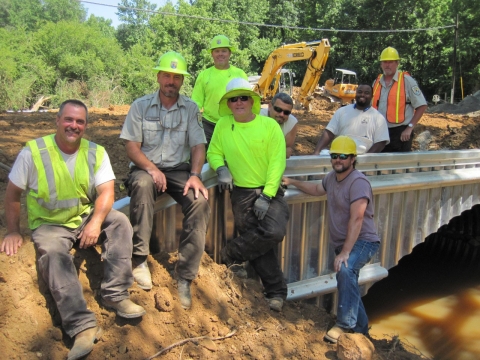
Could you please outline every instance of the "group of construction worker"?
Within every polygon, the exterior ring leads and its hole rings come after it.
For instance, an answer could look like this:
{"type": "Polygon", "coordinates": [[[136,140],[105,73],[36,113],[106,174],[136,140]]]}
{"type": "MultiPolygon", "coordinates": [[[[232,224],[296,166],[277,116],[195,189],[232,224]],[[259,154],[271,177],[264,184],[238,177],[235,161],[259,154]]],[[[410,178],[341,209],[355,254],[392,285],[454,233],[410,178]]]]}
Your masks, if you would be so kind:
{"type": "Polygon", "coordinates": [[[416,83],[407,73],[398,71],[399,56],[394,48],[385,48],[380,58],[383,72],[372,85],[359,85],[356,96],[356,104],[338,109],[319,141],[315,154],[331,144],[329,153],[333,170],[318,184],[283,177],[287,158],[293,154],[298,121],[292,114],[293,102],[289,95],[278,93],[265,109],[261,109],[260,95],[252,91],[245,72],[230,64],[230,57],[235,50],[226,36],[218,35],[211,40],[210,49],[214,65],[198,74],[191,99],[179,93],[185,76],[189,76],[185,59],[178,52],[167,52],[161,56],[155,68],[159,90],[134,101],[125,120],[121,133],[130,162],[130,171],[125,183],[130,199],[130,218],[113,209],[115,176],[107,153],[103,147],[83,138],[88,122],[88,109],[80,100],[68,100],[61,104],[56,119],[56,133],[27,142],[10,171],[5,200],[7,231],[0,248],[9,256],[16,254],[23,241],[20,225],[21,193],[26,192],[28,222],[38,254],[39,272],[49,287],[60,314],[64,331],[75,340],[68,354],[69,360],[82,358],[91,352],[102,332],[92,311],[88,309],[70,252],[73,246],[83,249],[101,244],[104,273],[100,292],[102,304],[124,318],[137,318],[145,315],[145,309],[130,300],[128,290],[135,283],[148,292],[153,286],[148,260],[156,200],[166,192],[181,206],[184,219],[173,276],[181,306],[186,310],[192,307],[191,284],[198,273],[211,211],[208,202],[208,192],[202,181],[202,168],[206,160],[218,176],[218,191],[230,193],[237,237],[228,241],[220,251],[221,262],[238,276],[244,276],[246,261],[261,279],[268,304],[272,310],[281,311],[287,295],[287,287],[277,256],[278,244],[283,241],[290,212],[284,198],[284,188],[291,185],[314,196],[326,194],[328,201],[330,241],[335,251],[334,269],[337,273],[339,299],[336,324],[324,337],[334,343],[342,333],[351,332],[368,333],[368,321],[358,287],[359,270],[377,253],[380,243],[373,221],[373,196],[369,180],[355,168],[359,146],[366,143],[365,151],[385,151],[389,145],[395,151],[409,151],[414,127],[427,106],[416,83]],[[363,143],[355,142],[362,137],[370,141],[363,143]]]}

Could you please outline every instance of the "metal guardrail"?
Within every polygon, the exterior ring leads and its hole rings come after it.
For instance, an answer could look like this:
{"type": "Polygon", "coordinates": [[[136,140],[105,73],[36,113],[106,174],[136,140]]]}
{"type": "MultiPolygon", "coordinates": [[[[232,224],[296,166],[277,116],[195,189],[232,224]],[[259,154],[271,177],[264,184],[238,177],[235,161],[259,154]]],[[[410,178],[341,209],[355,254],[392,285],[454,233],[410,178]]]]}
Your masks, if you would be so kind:
{"type": "MultiPolygon", "coordinates": [[[[370,285],[388,274],[388,269],[396,265],[402,256],[410,253],[414,246],[424,241],[427,236],[435,232],[452,218],[480,203],[480,150],[470,150],[452,151],[441,151],[394,154],[368,154],[358,156],[357,168],[368,176],[373,188],[375,205],[375,221],[382,243],[379,253],[360,273],[360,283],[370,285]]],[[[287,190],[285,196],[290,208],[290,218],[285,239],[279,249],[280,260],[289,288],[288,299],[293,300],[322,295],[336,291],[336,284],[333,266],[334,253],[328,242],[328,232],[326,198],[308,196],[293,188],[287,190]]],[[[235,236],[229,195],[216,190],[216,174],[205,164],[202,172],[204,183],[209,190],[209,201],[212,211],[206,242],[206,251],[218,262],[221,245],[235,236]]],[[[155,204],[156,218],[151,244],[153,253],[160,250],[171,251],[177,249],[183,216],[180,209],[168,195],[163,195],[155,204]]],[[[320,181],[331,169],[329,156],[299,156],[288,159],[285,175],[308,181],[320,181]]],[[[114,207],[128,213],[129,198],[116,201],[114,207]]]]}

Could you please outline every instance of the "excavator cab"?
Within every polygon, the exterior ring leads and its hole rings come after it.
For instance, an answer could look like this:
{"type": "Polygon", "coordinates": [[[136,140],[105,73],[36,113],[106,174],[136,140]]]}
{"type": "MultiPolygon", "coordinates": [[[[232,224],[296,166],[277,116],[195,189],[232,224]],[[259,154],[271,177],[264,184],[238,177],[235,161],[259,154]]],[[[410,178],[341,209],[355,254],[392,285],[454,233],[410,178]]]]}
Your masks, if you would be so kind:
{"type": "MultiPolygon", "coordinates": [[[[293,90],[293,78],[295,77],[295,73],[290,69],[284,69],[282,68],[276,75],[269,86],[269,93],[274,95],[280,92],[286,93],[290,96],[292,96],[293,90]]],[[[250,84],[253,91],[255,91],[257,83],[261,76],[249,76],[248,79],[250,84]]],[[[267,102],[271,100],[271,98],[262,98],[262,102],[267,102]]]]}
{"type": "Polygon", "coordinates": [[[358,86],[358,82],[357,77],[355,72],[349,70],[341,69],[336,69],[335,77],[326,81],[324,88],[325,95],[329,96],[334,100],[342,102],[342,104],[353,103],[355,98],[356,90],[358,86]]]}
{"type": "Polygon", "coordinates": [[[281,92],[286,93],[290,96],[292,96],[293,86],[293,77],[295,77],[295,73],[294,73],[289,69],[281,69],[281,72],[279,81],[278,92],[281,92]]]}

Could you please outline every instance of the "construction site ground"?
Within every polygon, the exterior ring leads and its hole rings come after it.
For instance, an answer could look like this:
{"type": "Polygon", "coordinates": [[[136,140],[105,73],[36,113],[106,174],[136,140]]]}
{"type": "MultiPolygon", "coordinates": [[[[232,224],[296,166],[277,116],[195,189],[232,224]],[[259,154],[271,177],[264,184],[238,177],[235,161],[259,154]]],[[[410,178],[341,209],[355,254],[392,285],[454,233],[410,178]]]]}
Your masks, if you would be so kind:
{"type": "MultiPolygon", "coordinates": [[[[144,359],[173,344],[186,339],[205,336],[202,340],[184,343],[158,357],[167,359],[337,359],[336,346],[323,341],[324,334],[334,322],[334,317],[312,301],[288,302],[281,313],[271,311],[263,297],[260,284],[253,280],[239,280],[226,270],[225,266],[216,264],[204,253],[199,274],[192,286],[193,304],[191,310],[184,311],[176,298],[176,290],[171,275],[177,255],[161,253],[148,257],[155,288],[147,292],[134,285],[129,292],[133,300],[146,308],[147,313],[142,319],[128,320],[117,317],[113,312],[102,307],[99,294],[102,265],[98,247],[87,250],[72,250],[73,255],[88,306],[95,314],[100,326],[104,329],[104,334],[88,359],[144,359]]],[[[61,329],[59,316],[52,298],[37,270],[35,250],[30,239],[30,231],[26,229],[26,214],[22,205],[21,226],[26,241],[17,255],[12,258],[0,253],[0,357],[4,359],[64,359],[73,342],[61,329]]],[[[419,134],[428,131],[431,136],[423,136],[422,144],[414,142],[415,149],[422,147],[432,151],[440,149],[465,149],[480,148],[479,113],[480,106],[467,109],[466,115],[441,113],[424,115],[415,131],[419,134]]],[[[0,161],[3,165],[0,171],[0,199],[4,198],[8,175],[6,167],[11,166],[26,141],[54,132],[55,128],[55,112],[35,113],[0,113],[0,161]]],[[[119,186],[129,170],[123,143],[119,136],[129,106],[112,106],[107,109],[90,109],[87,138],[106,147],[116,175],[116,199],[126,196],[119,186]]],[[[293,111],[300,124],[295,149],[295,155],[312,153],[317,140],[339,105],[321,100],[313,100],[311,112],[293,111]]],[[[418,351],[391,334],[385,334],[384,338],[372,340],[376,349],[375,359],[423,359],[418,351]]],[[[0,236],[3,240],[6,230],[3,201],[0,206],[0,236]]]]}

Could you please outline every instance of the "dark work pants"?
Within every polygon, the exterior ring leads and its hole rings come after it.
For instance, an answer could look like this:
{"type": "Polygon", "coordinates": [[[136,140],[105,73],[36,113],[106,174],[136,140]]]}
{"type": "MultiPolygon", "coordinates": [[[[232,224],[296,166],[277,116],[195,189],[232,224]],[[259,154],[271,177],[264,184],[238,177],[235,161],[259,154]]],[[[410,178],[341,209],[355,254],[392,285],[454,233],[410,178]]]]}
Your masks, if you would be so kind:
{"type": "Polygon", "coordinates": [[[401,141],[400,138],[402,133],[407,127],[407,125],[403,126],[400,126],[392,128],[388,128],[390,140],[390,143],[386,145],[382,152],[382,153],[391,152],[411,152],[412,144],[414,135],[415,135],[413,130],[410,137],[409,141],[401,141]]]}
{"type": "MultiPolygon", "coordinates": [[[[195,200],[193,189],[189,190],[185,197],[182,192],[189,177],[190,166],[186,164],[173,169],[162,170],[167,180],[167,192],[182,208],[183,218],[183,229],[180,237],[178,253],[179,257],[176,267],[177,274],[184,279],[193,280],[197,275],[201,259],[205,246],[205,237],[210,214],[210,208],[206,199],[201,194],[195,200]]],[[[163,195],[157,191],[152,178],[147,172],[138,168],[133,168],[127,180],[130,199],[130,220],[134,231],[133,240],[133,255],[149,255],[149,245],[152,232],[154,217],[154,205],[158,196],[163,195]]]]}
{"type": "MultiPolygon", "coordinates": [[[[86,222],[87,217],[78,229],[71,229],[56,225],[42,225],[33,231],[32,239],[39,252],[38,266],[44,280],[48,285],[61,317],[63,330],[72,337],[84,330],[95,327],[97,323],[93,312],[87,308],[72,256],[69,252],[75,243],[79,234],[86,222]]],[[[127,217],[122,213],[115,210],[111,210],[101,226],[102,231],[98,241],[102,246],[102,258],[104,265],[104,274],[101,285],[101,296],[108,300],[116,302],[129,298],[128,288],[133,284],[133,279],[131,262],[132,248],[132,229],[127,217]]]]}
{"type": "Polygon", "coordinates": [[[249,261],[252,266],[261,279],[268,298],[279,297],[285,299],[287,295],[287,286],[276,255],[276,250],[286,234],[286,227],[289,217],[288,205],[283,198],[283,193],[281,189],[273,199],[263,220],[259,220],[252,209],[261,189],[245,189],[234,187],[231,199],[235,225],[240,235],[226,244],[226,253],[233,259],[239,261],[249,261]]]}

